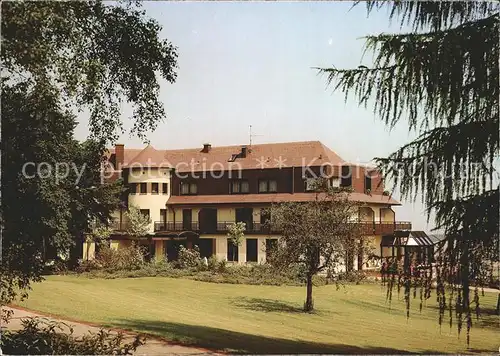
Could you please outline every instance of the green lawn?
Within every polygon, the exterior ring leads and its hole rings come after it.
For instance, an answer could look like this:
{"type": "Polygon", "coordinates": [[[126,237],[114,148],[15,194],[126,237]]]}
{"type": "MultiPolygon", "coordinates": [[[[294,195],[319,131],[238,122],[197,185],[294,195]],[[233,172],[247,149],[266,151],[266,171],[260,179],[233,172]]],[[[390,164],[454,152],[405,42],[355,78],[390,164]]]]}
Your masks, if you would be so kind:
{"type": "MultiPolygon", "coordinates": [[[[301,309],[304,300],[305,288],[299,287],[256,286],[207,283],[181,279],[155,278],[120,279],[109,280],[67,276],[51,276],[44,282],[35,285],[28,300],[19,305],[31,309],[104,325],[159,335],[167,339],[214,349],[253,353],[392,353],[413,352],[436,353],[457,353],[466,351],[465,333],[458,337],[455,325],[450,331],[448,324],[439,329],[434,295],[420,315],[418,308],[418,300],[414,300],[410,320],[406,319],[402,300],[393,300],[391,310],[385,300],[385,289],[379,285],[350,285],[338,290],[333,286],[317,287],[314,291],[316,314],[302,314],[301,309]]],[[[471,338],[471,348],[477,351],[497,352],[499,345],[499,332],[498,317],[492,313],[496,303],[496,295],[488,294],[480,302],[490,312],[474,323],[471,338]]]]}

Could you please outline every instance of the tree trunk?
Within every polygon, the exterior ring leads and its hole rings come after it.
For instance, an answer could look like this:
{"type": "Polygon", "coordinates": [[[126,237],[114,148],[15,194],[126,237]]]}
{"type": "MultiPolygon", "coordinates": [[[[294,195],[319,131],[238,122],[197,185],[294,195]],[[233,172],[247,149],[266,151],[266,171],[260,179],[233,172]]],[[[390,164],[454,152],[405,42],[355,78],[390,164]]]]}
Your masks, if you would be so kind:
{"type": "Polygon", "coordinates": [[[312,276],[311,274],[307,274],[307,284],[306,301],[304,306],[304,310],[307,312],[311,312],[313,309],[312,286],[313,288],[312,280],[312,276]]]}

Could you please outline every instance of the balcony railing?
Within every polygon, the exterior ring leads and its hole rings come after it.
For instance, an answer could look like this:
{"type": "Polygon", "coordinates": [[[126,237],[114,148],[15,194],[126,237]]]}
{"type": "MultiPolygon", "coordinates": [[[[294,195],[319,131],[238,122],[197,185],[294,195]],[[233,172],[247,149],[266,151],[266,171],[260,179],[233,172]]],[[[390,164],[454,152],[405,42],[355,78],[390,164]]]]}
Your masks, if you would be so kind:
{"type": "MultiPolygon", "coordinates": [[[[214,224],[201,224],[201,228],[199,222],[168,222],[156,221],[154,224],[154,232],[167,231],[179,232],[186,231],[192,231],[202,233],[227,233],[231,225],[235,223],[234,221],[221,221],[214,224]]],[[[376,235],[391,234],[396,230],[411,230],[411,222],[390,222],[378,223],[362,222],[359,223],[361,235],[376,235]]],[[[246,227],[246,233],[251,234],[260,234],[279,233],[279,231],[266,224],[254,222],[246,227]]]]}
{"type": "MultiPolygon", "coordinates": [[[[156,221],[154,224],[154,232],[167,231],[181,232],[184,231],[193,231],[203,233],[227,233],[231,225],[235,223],[234,221],[220,221],[215,224],[202,224],[200,226],[199,222],[192,222],[188,223],[182,222],[169,222],[156,221]]],[[[267,224],[257,223],[253,223],[246,227],[246,233],[277,233],[267,224]]]]}
{"type": "Polygon", "coordinates": [[[411,230],[411,222],[405,222],[397,221],[395,222],[377,222],[373,223],[369,222],[360,222],[360,231],[362,235],[377,235],[392,234],[396,230],[411,230]]]}

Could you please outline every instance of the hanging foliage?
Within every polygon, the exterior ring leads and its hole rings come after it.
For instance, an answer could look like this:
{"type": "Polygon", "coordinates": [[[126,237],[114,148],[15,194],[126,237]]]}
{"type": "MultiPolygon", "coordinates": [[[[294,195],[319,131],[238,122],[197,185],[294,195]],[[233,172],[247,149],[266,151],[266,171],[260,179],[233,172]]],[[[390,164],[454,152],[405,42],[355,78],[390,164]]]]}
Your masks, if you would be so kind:
{"type": "Polygon", "coordinates": [[[420,295],[421,303],[430,297],[432,279],[436,278],[440,325],[448,311],[450,327],[455,321],[459,332],[466,327],[468,345],[473,313],[479,313],[479,289],[491,279],[492,263],[499,260],[498,225],[498,175],[495,165],[498,161],[499,55],[499,2],[368,2],[368,12],[390,6],[390,19],[399,18],[402,25],[412,25],[410,33],[369,35],[365,39],[365,52],[373,53],[373,62],[368,66],[362,65],[353,69],[321,68],[319,72],[327,75],[327,81],[334,89],[345,93],[346,101],[351,95],[363,106],[373,106],[374,113],[391,129],[402,120],[407,120],[410,131],[417,132],[417,138],[386,157],[377,159],[379,166],[400,191],[403,199],[416,200],[419,194],[427,209],[428,218],[435,212],[436,229],[444,231],[447,241],[435,264],[434,274],[429,260],[428,268],[417,273],[396,266],[388,285],[388,298],[391,298],[393,287],[403,288],[409,317],[410,297],[420,295]]]}

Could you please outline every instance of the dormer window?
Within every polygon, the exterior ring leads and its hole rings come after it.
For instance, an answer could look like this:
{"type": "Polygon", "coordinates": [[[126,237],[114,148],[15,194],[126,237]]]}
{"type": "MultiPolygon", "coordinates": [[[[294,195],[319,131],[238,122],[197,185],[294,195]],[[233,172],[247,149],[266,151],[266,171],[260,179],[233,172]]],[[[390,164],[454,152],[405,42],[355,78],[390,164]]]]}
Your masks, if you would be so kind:
{"type": "Polygon", "coordinates": [[[181,182],[180,189],[180,194],[183,195],[192,195],[197,194],[197,184],[195,183],[181,182]]]}
{"type": "Polygon", "coordinates": [[[317,179],[315,178],[306,178],[305,181],[305,191],[307,192],[311,192],[316,190],[317,188],[317,179]]]}
{"type": "Polygon", "coordinates": [[[259,180],[259,184],[258,188],[259,193],[270,193],[277,192],[277,181],[275,180],[259,180]]]}
{"type": "Polygon", "coordinates": [[[249,193],[249,184],[247,180],[233,180],[235,181],[231,181],[230,189],[230,193],[233,194],[242,194],[249,193]]]}

